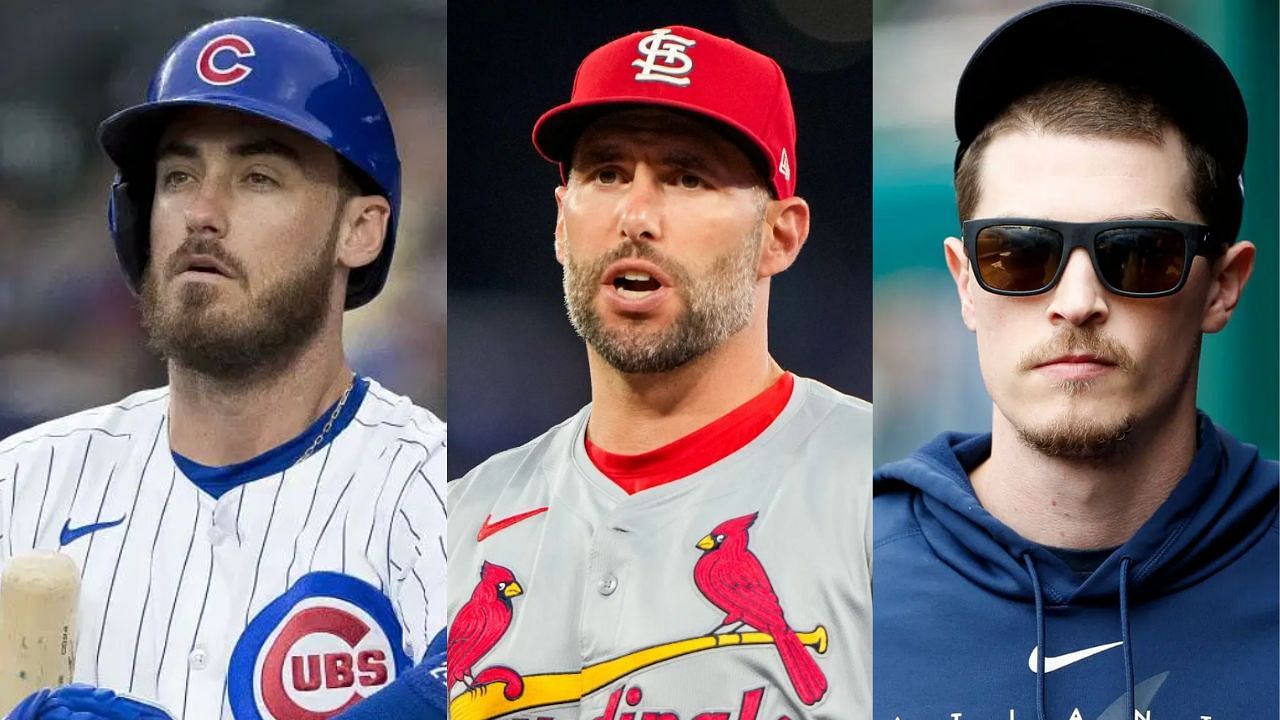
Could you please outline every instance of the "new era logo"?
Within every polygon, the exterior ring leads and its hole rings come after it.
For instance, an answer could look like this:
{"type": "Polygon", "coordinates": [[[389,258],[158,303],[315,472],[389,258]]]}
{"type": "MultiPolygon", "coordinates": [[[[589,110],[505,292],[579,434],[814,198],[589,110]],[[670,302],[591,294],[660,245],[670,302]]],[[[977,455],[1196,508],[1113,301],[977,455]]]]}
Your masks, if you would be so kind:
{"type": "Polygon", "coordinates": [[[673,34],[671,30],[666,28],[655,30],[639,42],[638,49],[642,57],[632,62],[632,66],[640,68],[634,79],[641,82],[662,82],[684,87],[690,84],[691,80],[687,75],[693,69],[693,61],[686,53],[687,48],[697,45],[695,41],[673,34]]]}
{"type": "Polygon", "coordinates": [[[778,168],[778,172],[789,181],[791,178],[791,170],[788,155],[786,148],[783,148],[781,154],[778,168]]]}

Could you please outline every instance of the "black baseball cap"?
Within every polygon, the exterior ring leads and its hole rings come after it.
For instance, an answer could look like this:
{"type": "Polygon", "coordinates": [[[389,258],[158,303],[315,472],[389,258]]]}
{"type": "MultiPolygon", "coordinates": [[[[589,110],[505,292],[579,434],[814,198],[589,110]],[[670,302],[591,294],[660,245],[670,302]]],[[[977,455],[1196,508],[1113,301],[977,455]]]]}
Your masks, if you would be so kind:
{"type": "Polygon", "coordinates": [[[1207,150],[1221,165],[1225,176],[1239,179],[1237,183],[1227,182],[1215,204],[1215,232],[1233,242],[1238,232],[1243,202],[1242,172],[1248,135],[1246,106],[1236,81],[1221,57],[1195,33],[1167,16],[1135,4],[1113,0],[1066,0],[1039,5],[1010,19],[985,39],[967,63],[957,87],[954,120],[959,143],[954,164],[957,168],[965,151],[982,130],[1014,101],[1052,81],[1070,77],[1093,77],[1140,90],[1167,108],[1184,135],[1207,150]]]}

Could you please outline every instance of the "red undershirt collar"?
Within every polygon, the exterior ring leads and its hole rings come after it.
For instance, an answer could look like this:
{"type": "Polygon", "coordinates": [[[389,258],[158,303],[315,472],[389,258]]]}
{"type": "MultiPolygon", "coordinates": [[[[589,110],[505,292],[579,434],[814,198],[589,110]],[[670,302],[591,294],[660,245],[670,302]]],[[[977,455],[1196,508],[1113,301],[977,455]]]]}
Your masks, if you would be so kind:
{"type": "Polygon", "coordinates": [[[779,416],[791,397],[794,385],[794,376],[787,371],[771,386],[743,404],[708,424],[666,445],[645,453],[630,455],[610,453],[585,438],[586,453],[597,469],[627,493],[632,494],[659,486],[695,473],[732,454],[756,438],[779,416]]]}

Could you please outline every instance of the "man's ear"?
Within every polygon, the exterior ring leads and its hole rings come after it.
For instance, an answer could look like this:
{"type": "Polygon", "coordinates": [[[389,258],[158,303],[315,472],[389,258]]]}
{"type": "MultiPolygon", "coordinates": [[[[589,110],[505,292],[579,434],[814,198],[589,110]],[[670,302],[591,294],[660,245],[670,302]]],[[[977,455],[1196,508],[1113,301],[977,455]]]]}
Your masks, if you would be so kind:
{"type": "Polygon", "coordinates": [[[960,303],[963,322],[970,331],[976,331],[976,316],[974,311],[971,284],[971,267],[966,254],[963,242],[956,237],[949,237],[944,240],[944,253],[946,264],[955,284],[960,303]]]}
{"type": "Polygon", "coordinates": [[[557,207],[557,214],[554,232],[555,243],[554,241],[555,256],[557,260],[561,265],[565,265],[564,238],[564,197],[568,187],[561,185],[555,189],[555,196],[557,207]]]}
{"type": "Polygon", "coordinates": [[[806,201],[799,197],[794,196],[783,200],[769,200],[765,212],[761,257],[758,268],[758,277],[763,278],[771,277],[786,270],[794,263],[808,236],[810,228],[810,210],[806,201]]]}
{"type": "Polygon", "coordinates": [[[391,210],[388,200],[380,195],[351,197],[346,201],[337,242],[336,252],[339,263],[349,268],[357,268],[368,264],[378,257],[385,241],[391,210]]]}
{"type": "Polygon", "coordinates": [[[1202,319],[1201,331],[1207,333],[1216,333],[1225,328],[1237,305],[1254,267],[1256,256],[1256,245],[1247,241],[1239,241],[1229,247],[1211,266],[1213,274],[1202,319]]]}

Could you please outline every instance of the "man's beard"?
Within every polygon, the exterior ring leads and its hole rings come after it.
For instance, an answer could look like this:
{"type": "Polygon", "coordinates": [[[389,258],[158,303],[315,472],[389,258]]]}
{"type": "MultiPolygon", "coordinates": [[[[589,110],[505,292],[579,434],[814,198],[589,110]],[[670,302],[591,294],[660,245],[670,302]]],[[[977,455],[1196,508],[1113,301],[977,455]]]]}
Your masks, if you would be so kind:
{"type": "Polygon", "coordinates": [[[257,294],[248,294],[246,307],[229,307],[217,299],[228,290],[205,282],[190,282],[163,297],[155,274],[161,273],[172,282],[184,257],[199,253],[215,258],[234,271],[242,289],[248,286],[243,265],[215,241],[188,239],[160,269],[153,261],[145,269],[140,302],[143,328],[148,332],[150,349],[166,360],[209,377],[224,380],[242,380],[290,363],[319,332],[329,309],[333,272],[332,259],[337,237],[336,222],[321,252],[294,263],[288,274],[257,294]]]}
{"type": "Polygon", "coordinates": [[[1072,460],[1100,460],[1113,456],[1121,450],[1133,429],[1137,419],[1135,415],[1128,415],[1116,421],[1104,421],[1093,418],[1076,417],[1057,421],[1047,426],[1033,427],[1012,422],[1020,440],[1028,447],[1048,457],[1072,460]]]}
{"type": "Polygon", "coordinates": [[[650,243],[627,240],[588,265],[577,263],[568,251],[566,242],[563,286],[569,318],[577,333],[610,365],[621,372],[633,374],[662,373],[681,367],[705,354],[745,327],[750,321],[754,311],[761,226],[759,222],[739,247],[716,258],[705,274],[695,278],[685,267],[663,255],[650,243]],[[594,305],[603,274],[615,262],[630,257],[643,258],[656,264],[671,278],[684,307],[669,326],[655,330],[644,330],[638,321],[622,320],[619,327],[606,327],[594,305]]]}
{"type": "MultiPolygon", "coordinates": [[[[1036,427],[1021,423],[1007,415],[1021,441],[1030,448],[1050,457],[1074,460],[1101,460],[1112,456],[1121,450],[1138,420],[1137,415],[1129,414],[1113,420],[1086,415],[1081,409],[1071,408],[1069,417],[1059,418],[1048,424],[1036,427]]],[[[1044,345],[1033,349],[1020,360],[1018,370],[1029,373],[1038,365],[1070,353],[1091,354],[1112,364],[1116,367],[1112,372],[1128,373],[1135,369],[1137,363],[1122,345],[1101,335],[1096,329],[1072,327],[1057,335],[1044,345]]],[[[1092,380],[1068,380],[1060,380],[1056,386],[1069,397],[1086,395],[1095,384],[1092,380]]]]}

